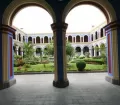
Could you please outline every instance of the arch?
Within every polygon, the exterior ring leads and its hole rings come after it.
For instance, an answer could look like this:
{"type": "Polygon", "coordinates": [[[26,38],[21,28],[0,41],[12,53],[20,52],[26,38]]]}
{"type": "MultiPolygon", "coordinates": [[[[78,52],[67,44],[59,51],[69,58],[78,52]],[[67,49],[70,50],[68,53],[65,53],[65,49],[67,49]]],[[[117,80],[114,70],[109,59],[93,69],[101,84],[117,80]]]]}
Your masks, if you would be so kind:
{"type": "Polygon", "coordinates": [[[38,35],[36,38],[36,43],[40,43],[40,37],[38,35]]]}
{"type": "Polygon", "coordinates": [[[88,36],[86,34],[84,37],[84,42],[88,42],[88,36]]]}
{"type": "Polygon", "coordinates": [[[93,41],[93,33],[91,36],[91,41],[93,41]]]}
{"type": "Polygon", "coordinates": [[[94,46],[96,47],[96,56],[99,56],[99,46],[98,45],[94,46]]]}
{"type": "Polygon", "coordinates": [[[76,37],[76,42],[80,42],[80,36],[78,34],[76,37]]]}
{"type": "Polygon", "coordinates": [[[18,50],[18,55],[21,55],[21,47],[19,47],[18,50]]]}
{"type": "Polygon", "coordinates": [[[5,10],[3,14],[2,23],[3,24],[11,26],[12,25],[12,21],[16,13],[20,10],[28,6],[37,6],[41,7],[47,11],[51,16],[53,20],[53,22],[56,22],[56,17],[54,12],[51,6],[44,0],[13,0],[8,6],[5,10]]]}
{"type": "Polygon", "coordinates": [[[15,55],[16,53],[16,46],[13,46],[13,49],[15,55]]]}
{"type": "Polygon", "coordinates": [[[25,42],[25,36],[23,36],[23,42],[25,42]]]}
{"type": "Polygon", "coordinates": [[[28,37],[28,42],[31,42],[32,44],[32,37],[30,37],[32,36],[28,37]]]}
{"type": "Polygon", "coordinates": [[[108,23],[112,22],[113,21],[117,20],[117,17],[114,9],[111,4],[110,4],[108,0],[98,0],[100,1],[96,0],[71,0],[67,5],[64,10],[62,18],[63,23],[64,22],[66,17],[70,11],[70,10],[79,5],[85,4],[89,4],[95,6],[101,10],[104,14],[106,16],[107,22],[108,23]]]}
{"type": "Polygon", "coordinates": [[[92,49],[92,56],[94,56],[94,47],[93,45],[91,51],[92,49]]]}
{"type": "Polygon", "coordinates": [[[19,41],[21,41],[21,34],[19,32],[18,37],[19,35],[19,41]]]}
{"type": "Polygon", "coordinates": [[[103,28],[101,28],[100,31],[100,37],[103,37],[103,28]]]}
{"type": "Polygon", "coordinates": [[[14,40],[16,40],[16,34],[14,34],[13,37],[14,40]]]}
{"type": "Polygon", "coordinates": [[[83,49],[83,54],[85,55],[86,52],[89,52],[89,47],[87,46],[86,45],[83,49]]]}
{"type": "Polygon", "coordinates": [[[95,34],[95,38],[97,41],[98,37],[98,34],[96,30],[95,34]]]}
{"type": "Polygon", "coordinates": [[[68,36],[68,42],[71,42],[72,44],[72,36],[68,36]]]}
{"type": "Polygon", "coordinates": [[[48,37],[46,35],[44,38],[44,43],[48,43],[48,37]]]}
{"type": "Polygon", "coordinates": [[[42,48],[38,47],[36,49],[36,55],[39,56],[40,56],[40,55],[42,52],[42,48]]]}
{"type": "Polygon", "coordinates": [[[81,48],[80,47],[76,47],[75,50],[77,52],[81,52],[81,48]]]}

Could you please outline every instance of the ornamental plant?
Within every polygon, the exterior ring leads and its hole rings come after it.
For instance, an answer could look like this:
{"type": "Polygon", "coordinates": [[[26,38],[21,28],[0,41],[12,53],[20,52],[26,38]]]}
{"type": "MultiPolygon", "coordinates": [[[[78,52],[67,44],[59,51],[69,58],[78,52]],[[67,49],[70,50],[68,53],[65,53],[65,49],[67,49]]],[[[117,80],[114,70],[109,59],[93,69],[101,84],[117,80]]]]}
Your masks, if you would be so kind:
{"type": "Polygon", "coordinates": [[[76,66],[78,70],[79,71],[83,71],[86,66],[86,62],[84,61],[78,61],[77,63],[76,61],[76,66]]]}

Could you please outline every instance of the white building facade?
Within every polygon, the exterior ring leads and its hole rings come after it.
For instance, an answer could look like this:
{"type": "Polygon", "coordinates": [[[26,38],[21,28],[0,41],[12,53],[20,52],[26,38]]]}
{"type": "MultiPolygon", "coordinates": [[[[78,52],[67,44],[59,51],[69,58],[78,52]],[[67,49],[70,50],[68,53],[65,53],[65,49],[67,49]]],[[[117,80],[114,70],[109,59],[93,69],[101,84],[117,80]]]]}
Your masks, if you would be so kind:
{"type": "MultiPolygon", "coordinates": [[[[96,51],[95,48],[96,47],[100,47],[102,43],[103,44],[104,44],[106,48],[106,38],[104,30],[104,26],[108,23],[105,22],[103,23],[99,26],[94,28],[89,32],[84,32],[70,33],[66,33],[66,40],[69,41],[74,48],[76,53],[79,55],[84,55],[86,51],[90,53],[90,57],[94,57],[102,55],[100,53],[100,51],[96,51]]],[[[36,51],[36,49],[41,49],[43,51],[46,47],[46,45],[50,43],[53,39],[53,33],[44,33],[28,34],[25,33],[21,30],[16,28],[16,33],[13,38],[14,39],[14,43],[13,47],[14,51],[17,55],[19,55],[23,56],[23,44],[24,42],[28,43],[26,42],[31,42],[33,45],[33,47],[35,50],[36,51]]],[[[36,52],[34,54],[36,56],[39,54],[36,52]]]]}

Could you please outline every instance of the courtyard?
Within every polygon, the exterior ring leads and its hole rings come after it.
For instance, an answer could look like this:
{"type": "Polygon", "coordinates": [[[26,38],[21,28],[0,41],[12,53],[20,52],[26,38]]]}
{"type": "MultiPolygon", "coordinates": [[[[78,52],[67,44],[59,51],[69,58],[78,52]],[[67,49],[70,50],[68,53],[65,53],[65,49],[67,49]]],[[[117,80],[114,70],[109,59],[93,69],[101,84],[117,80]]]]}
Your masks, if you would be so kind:
{"type": "Polygon", "coordinates": [[[16,80],[17,80],[16,84],[11,87],[0,91],[0,105],[119,105],[120,101],[120,86],[115,85],[108,83],[110,82],[105,81],[105,75],[106,77],[107,73],[68,73],[68,77],[70,85],[67,87],[62,89],[53,87],[52,82],[54,78],[54,74],[45,74],[25,75],[15,75],[16,80]]]}

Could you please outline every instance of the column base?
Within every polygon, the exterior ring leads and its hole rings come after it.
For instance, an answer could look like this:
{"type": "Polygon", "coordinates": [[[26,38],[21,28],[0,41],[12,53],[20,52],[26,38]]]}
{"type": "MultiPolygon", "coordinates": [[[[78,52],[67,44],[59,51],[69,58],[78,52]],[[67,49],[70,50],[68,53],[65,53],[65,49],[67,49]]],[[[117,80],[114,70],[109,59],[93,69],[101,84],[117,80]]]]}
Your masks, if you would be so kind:
{"type": "Polygon", "coordinates": [[[111,83],[116,85],[120,85],[120,80],[117,80],[109,76],[107,76],[105,77],[106,81],[107,81],[111,83]]]}
{"type": "Polygon", "coordinates": [[[68,80],[66,81],[53,81],[53,86],[59,88],[64,88],[68,86],[69,86],[69,81],[68,80]]]}
{"type": "Polygon", "coordinates": [[[16,83],[16,79],[14,79],[0,83],[0,90],[3,89],[8,88],[16,83]]]}

